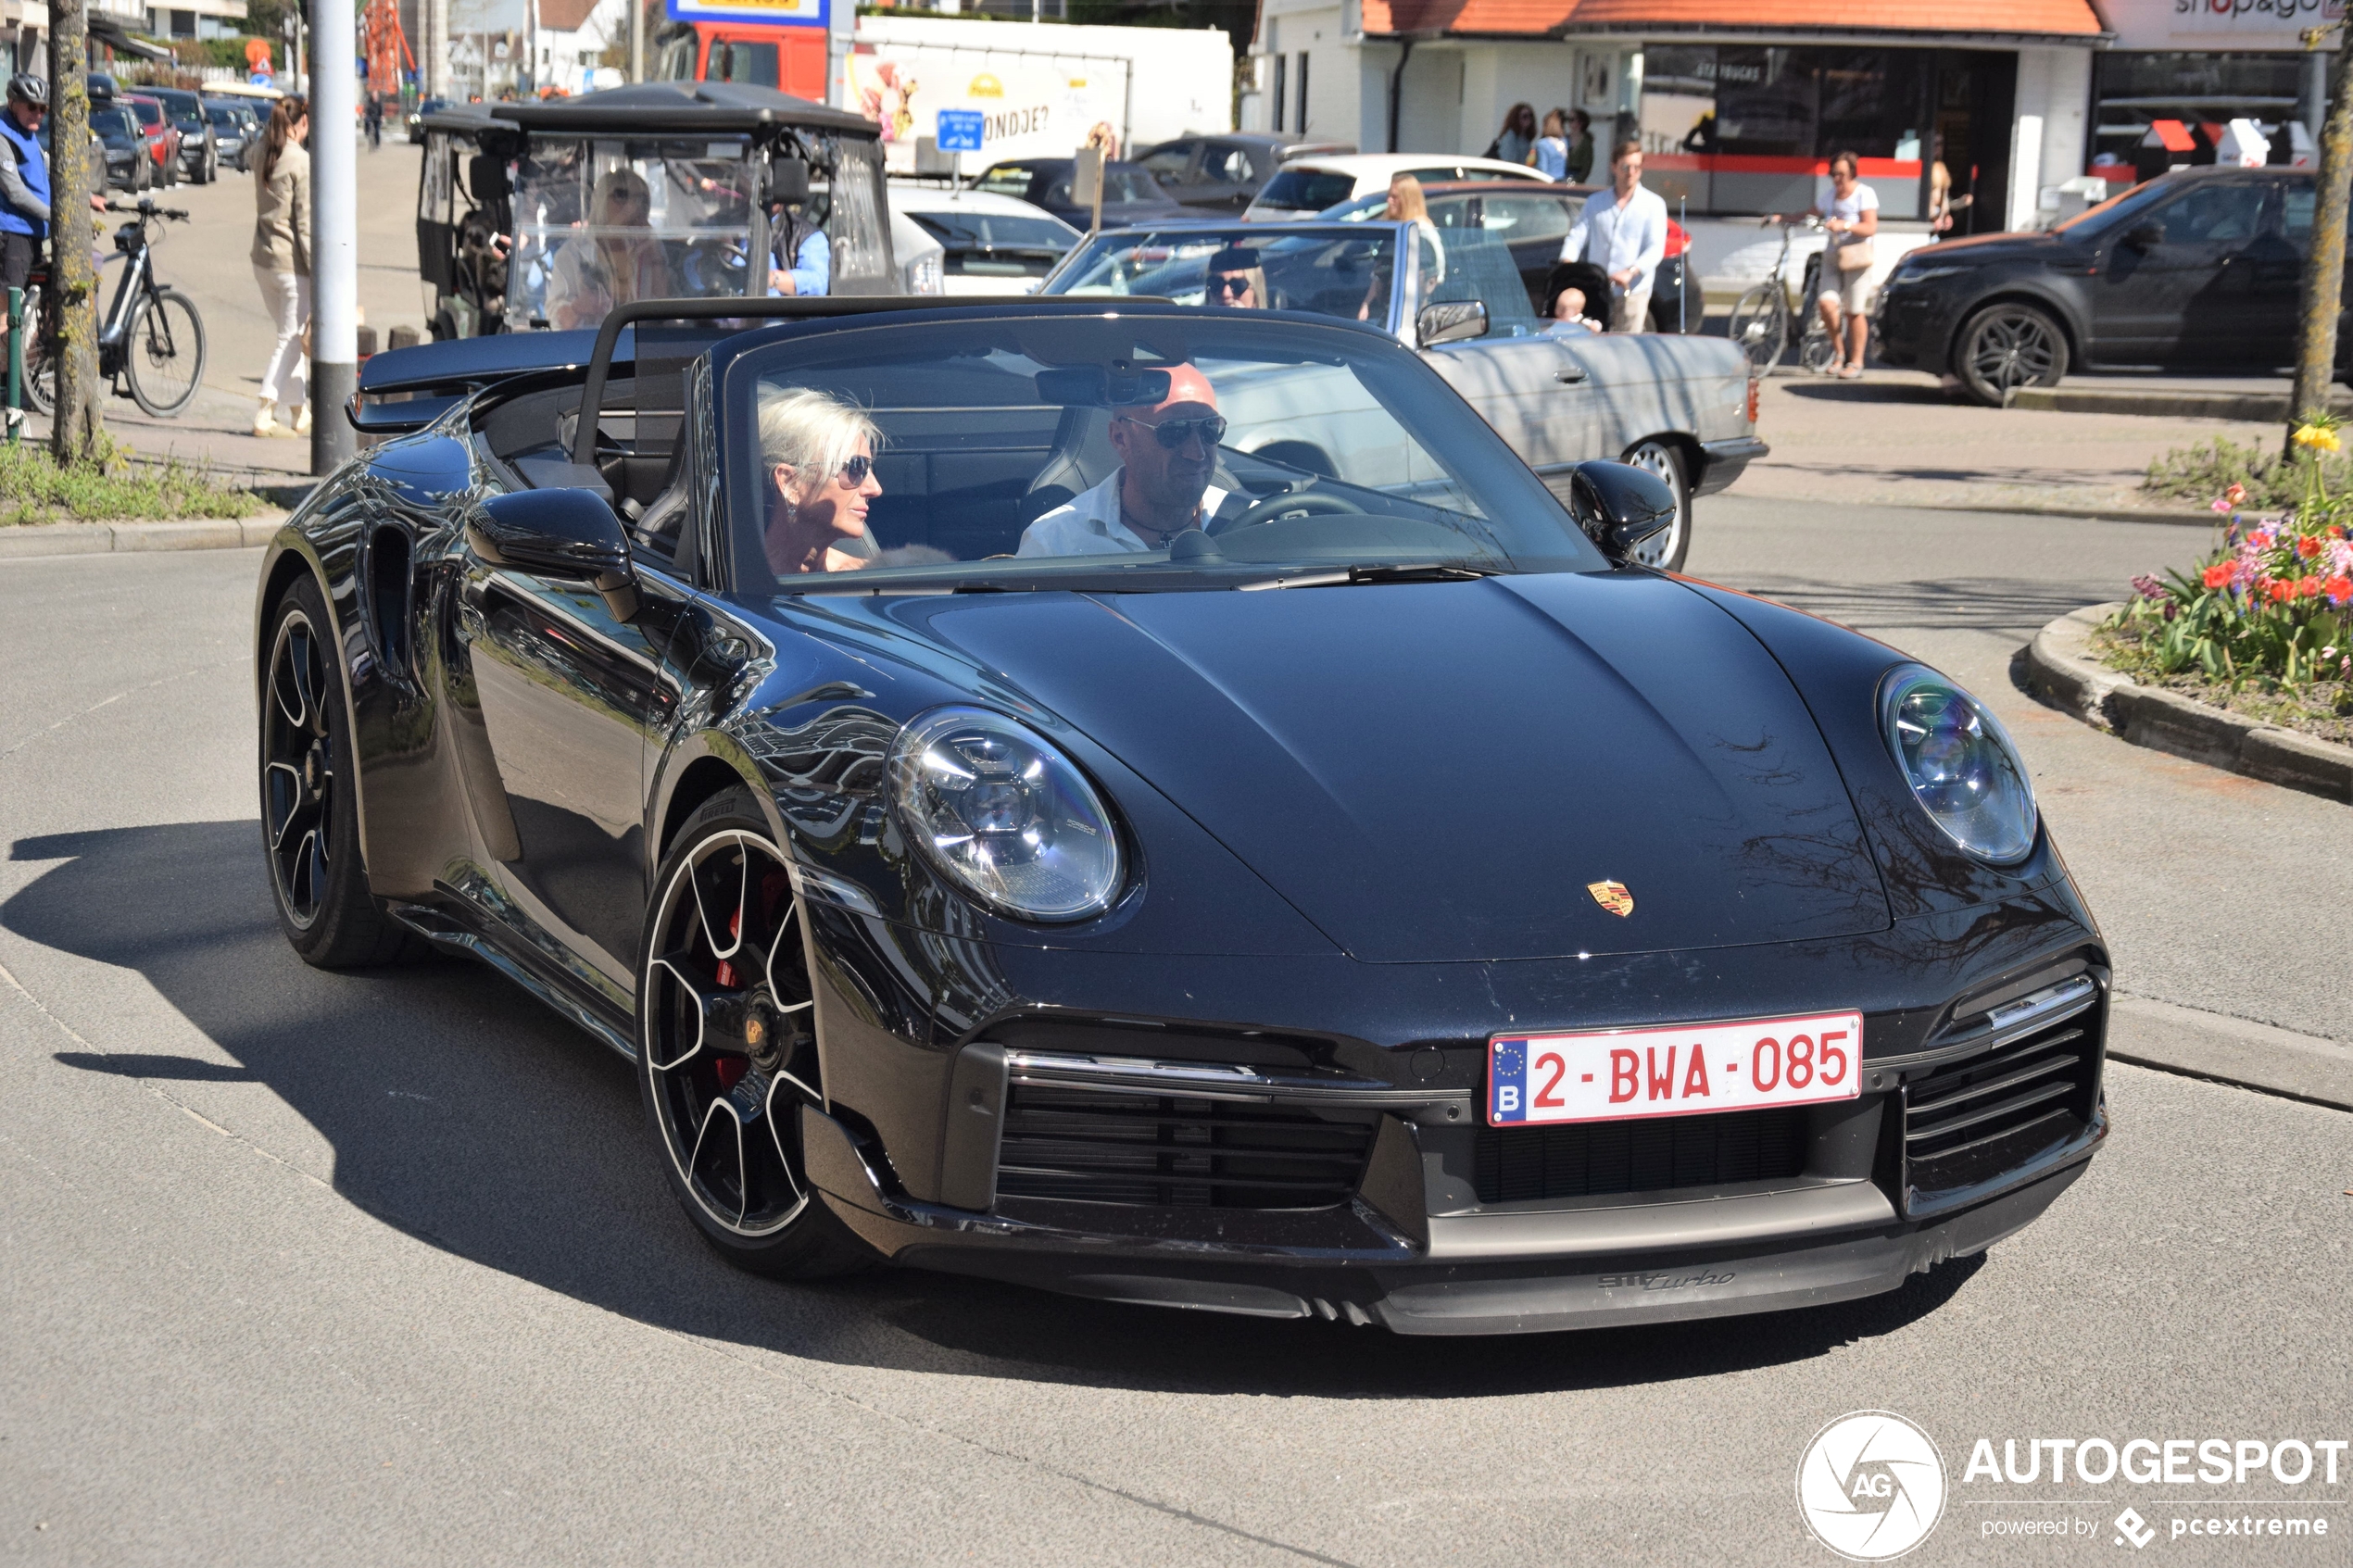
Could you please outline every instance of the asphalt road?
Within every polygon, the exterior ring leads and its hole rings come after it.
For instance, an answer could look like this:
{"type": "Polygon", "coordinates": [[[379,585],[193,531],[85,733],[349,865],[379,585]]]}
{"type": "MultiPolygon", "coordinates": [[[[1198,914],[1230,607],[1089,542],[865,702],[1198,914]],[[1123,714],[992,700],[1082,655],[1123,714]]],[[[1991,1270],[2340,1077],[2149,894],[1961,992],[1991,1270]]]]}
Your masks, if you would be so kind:
{"type": "MultiPolygon", "coordinates": [[[[2110,1521],[2133,1507],[2170,1562],[2344,1562],[2353,1460],[2326,1483],[2012,1485],[1962,1477],[1976,1439],[2347,1439],[2353,1359],[2344,1329],[2353,1119],[2319,1107],[2120,1065],[2108,1076],[2118,1131],[2087,1176],[2034,1228],[1878,1299],[1809,1312],[1572,1336],[1451,1341],[1108,1306],[900,1272],[801,1289],[736,1275],[701,1248],[665,1191],[627,1066],[484,972],[459,964],[357,976],[308,971],[276,934],[253,822],[249,627],[255,552],[24,560],[0,576],[0,1561],[29,1563],[852,1562],[1832,1563],[1801,1531],[1793,1478],[1811,1435],[1851,1410],[1895,1411],[1936,1439],[1952,1486],[1944,1521],[1910,1562],[2119,1560],[2110,1521]],[[2172,1520],[2325,1518],[2327,1537],[2170,1540],[2172,1520]],[[1991,1529],[2057,1518],[2084,1534],[2020,1539],[1991,1529]]],[[[1832,612],[1948,667],[2011,720],[2129,988],[2344,1037],[2345,809],[2120,746],[2017,699],[2006,666],[2027,629],[2202,541],[2195,530],[1720,500],[1705,508],[1692,570],[1832,612]]]]}

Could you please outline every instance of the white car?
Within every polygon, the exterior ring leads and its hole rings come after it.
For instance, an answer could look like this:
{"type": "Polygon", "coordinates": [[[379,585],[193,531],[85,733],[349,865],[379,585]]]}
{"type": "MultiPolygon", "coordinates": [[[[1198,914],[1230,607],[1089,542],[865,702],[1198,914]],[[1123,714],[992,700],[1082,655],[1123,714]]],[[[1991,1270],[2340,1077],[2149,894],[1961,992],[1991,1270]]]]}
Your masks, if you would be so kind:
{"type": "Polygon", "coordinates": [[[1358,196],[1384,193],[1397,175],[1411,175],[1421,182],[1520,178],[1545,183],[1553,182],[1534,168],[1489,158],[1432,154],[1310,156],[1285,160],[1280,169],[1256,195],[1243,215],[1245,220],[1278,220],[1310,217],[1358,196]]]}
{"type": "Polygon", "coordinates": [[[1081,238],[1079,232],[1036,206],[1013,197],[919,181],[890,181],[887,187],[894,220],[913,223],[939,251],[939,287],[921,292],[991,295],[1030,293],[1081,238]]]}

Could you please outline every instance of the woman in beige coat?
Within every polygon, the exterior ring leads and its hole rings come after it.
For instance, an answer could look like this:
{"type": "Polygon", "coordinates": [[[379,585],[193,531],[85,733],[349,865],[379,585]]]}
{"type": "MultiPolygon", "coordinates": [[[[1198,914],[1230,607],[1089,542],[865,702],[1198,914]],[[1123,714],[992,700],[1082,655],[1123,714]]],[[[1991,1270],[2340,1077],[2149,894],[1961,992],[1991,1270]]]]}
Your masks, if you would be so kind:
{"type": "Polygon", "coordinates": [[[311,429],[304,336],[311,310],[310,164],[305,145],[310,124],[306,99],[288,95],[274,105],[256,169],[257,223],[250,257],[268,316],[275,328],[275,343],[262,379],[253,433],[265,436],[287,432],[277,420],[277,405],[283,400],[296,409],[290,433],[303,436],[311,429]]]}

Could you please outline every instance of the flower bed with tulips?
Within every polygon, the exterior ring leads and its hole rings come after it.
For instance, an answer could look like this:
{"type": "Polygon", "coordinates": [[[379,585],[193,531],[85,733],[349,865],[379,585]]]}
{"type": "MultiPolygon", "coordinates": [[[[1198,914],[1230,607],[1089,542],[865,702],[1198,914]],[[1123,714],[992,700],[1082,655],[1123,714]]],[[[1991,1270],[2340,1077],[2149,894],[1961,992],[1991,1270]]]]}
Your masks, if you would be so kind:
{"type": "Polygon", "coordinates": [[[2216,550],[2192,570],[2134,579],[2133,596],[2095,638],[2095,646],[2110,667],[2192,698],[2333,741],[2353,744],[2353,493],[2328,490],[2320,458],[2342,451],[2343,440],[2332,420],[2306,424],[2294,434],[2305,474],[2297,504],[2279,515],[2249,517],[2245,489],[2235,483],[2211,505],[2226,521],[2216,550]]]}

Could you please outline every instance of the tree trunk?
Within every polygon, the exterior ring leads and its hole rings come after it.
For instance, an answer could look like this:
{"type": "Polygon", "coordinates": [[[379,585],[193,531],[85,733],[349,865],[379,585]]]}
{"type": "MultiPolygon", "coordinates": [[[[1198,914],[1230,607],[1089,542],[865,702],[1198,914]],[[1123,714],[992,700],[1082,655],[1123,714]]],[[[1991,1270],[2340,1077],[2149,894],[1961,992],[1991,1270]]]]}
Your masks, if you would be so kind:
{"type": "MultiPolygon", "coordinates": [[[[52,273],[51,304],[58,327],[57,360],[57,397],[53,427],[52,450],[59,464],[88,462],[101,456],[106,448],[98,382],[96,298],[99,280],[93,260],[94,231],[88,197],[94,188],[90,144],[86,28],[87,0],[53,0],[50,10],[52,273]]],[[[103,159],[96,166],[103,180],[103,159]]]]}
{"type": "MultiPolygon", "coordinates": [[[[2353,181],[2353,70],[2340,67],[2320,140],[2316,211],[2301,291],[2298,356],[2289,409],[2287,457],[2294,458],[2293,432],[2307,420],[2328,412],[2335,362],[2344,283],[2349,181],[2353,181]]],[[[2303,34],[2307,48],[2317,50],[2329,29],[2314,29],[2303,34]]]]}

